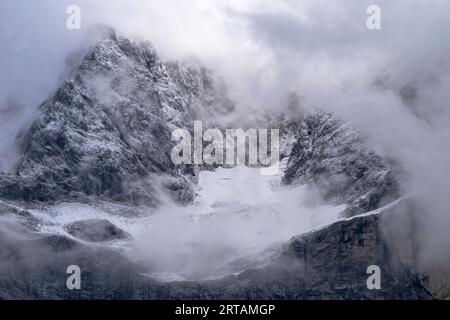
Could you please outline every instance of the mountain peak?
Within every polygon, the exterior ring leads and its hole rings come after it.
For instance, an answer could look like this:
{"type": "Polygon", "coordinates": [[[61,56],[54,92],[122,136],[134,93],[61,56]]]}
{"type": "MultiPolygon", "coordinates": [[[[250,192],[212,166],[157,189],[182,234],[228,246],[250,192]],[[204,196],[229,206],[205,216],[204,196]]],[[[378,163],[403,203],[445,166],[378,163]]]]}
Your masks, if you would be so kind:
{"type": "Polygon", "coordinates": [[[93,44],[80,63],[49,99],[40,106],[40,114],[25,136],[23,155],[18,166],[17,176],[0,177],[0,194],[11,199],[43,200],[65,198],[99,196],[119,201],[144,202],[155,206],[165,192],[178,201],[184,202],[193,200],[192,186],[187,178],[193,170],[188,169],[188,175],[176,168],[170,158],[172,146],[171,130],[180,127],[189,127],[200,110],[206,110],[220,104],[226,98],[214,88],[214,81],[204,69],[185,67],[182,62],[168,66],[161,62],[156,52],[148,42],[137,42],[119,35],[111,28],[103,28],[101,38],[93,44]]]}

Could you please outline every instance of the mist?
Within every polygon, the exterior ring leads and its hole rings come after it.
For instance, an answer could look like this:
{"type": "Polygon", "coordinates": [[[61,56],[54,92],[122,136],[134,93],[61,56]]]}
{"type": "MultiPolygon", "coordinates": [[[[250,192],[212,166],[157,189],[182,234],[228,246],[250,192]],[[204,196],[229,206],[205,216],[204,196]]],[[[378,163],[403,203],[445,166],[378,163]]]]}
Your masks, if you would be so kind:
{"type": "Polygon", "coordinates": [[[450,130],[448,124],[450,120],[450,54],[448,36],[450,29],[450,2],[442,0],[420,0],[376,1],[381,9],[382,30],[371,31],[366,28],[366,9],[373,1],[350,0],[345,2],[332,0],[274,1],[270,3],[255,0],[211,1],[119,1],[60,1],[44,0],[39,2],[5,0],[0,3],[0,117],[2,124],[0,131],[0,171],[13,171],[15,160],[15,137],[33,119],[38,105],[52,92],[71,67],[70,55],[84,45],[91,27],[99,23],[110,25],[128,35],[150,41],[164,60],[195,57],[223,78],[237,104],[237,112],[250,115],[254,109],[276,113],[284,111],[286,95],[291,92],[299,94],[304,109],[320,107],[333,112],[352,123],[366,134],[372,147],[382,154],[397,161],[406,172],[402,187],[404,194],[416,196],[423,209],[423,220],[421,224],[422,260],[434,263],[448,262],[450,258],[450,237],[447,229],[450,225],[449,200],[447,194],[450,189],[450,130]],[[78,4],[82,11],[82,30],[68,30],[65,26],[68,4],[78,4]]]}
{"type": "Polygon", "coordinates": [[[179,280],[198,280],[218,278],[227,275],[242,272],[250,266],[256,267],[266,263],[279,252],[279,248],[296,235],[324,227],[343,218],[340,215],[345,206],[334,206],[323,203],[316,191],[306,186],[285,187],[281,183],[281,176],[261,176],[258,168],[249,168],[242,164],[230,169],[220,168],[213,172],[204,171],[200,174],[199,183],[196,188],[197,198],[193,205],[182,207],[168,200],[152,213],[147,224],[132,232],[137,242],[134,254],[142,260],[148,268],[149,275],[162,281],[179,280]]]}

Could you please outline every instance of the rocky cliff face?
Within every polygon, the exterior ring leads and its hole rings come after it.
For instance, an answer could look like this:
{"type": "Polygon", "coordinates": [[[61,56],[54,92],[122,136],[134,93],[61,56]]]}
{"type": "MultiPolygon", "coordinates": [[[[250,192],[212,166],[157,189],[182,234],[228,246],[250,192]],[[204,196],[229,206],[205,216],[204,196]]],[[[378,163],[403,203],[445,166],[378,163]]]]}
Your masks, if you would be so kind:
{"type": "Polygon", "coordinates": [[[344,214],[348,217],[376,209],[398,198],[400,194],[400,189],[398,179],[399,173],[394,164],[376,154],[368,148],[362,136],[348,124],[327,113],[317,110],[305,117],[300,123],[298,131],[298,139],[292,150],[284,179],[285,184],[308,184],[317,188],[323,198],[332,203],[349,205],[344,214]]]}
{"type": "Polygon", "coordinates": [[[174,62],[166,64],[160,61],[154,49],[148,43],[134,43],[127,39],[116,35],[113,30],[108,30],[103,39],[93,46],[68,79],[63,82],[57,91],[40,106],[41,115],[34,123],[23,139],[23,154],[17,170],[17,175],[0,175],[0,194],[3,198],[28,201],[35,200],[43,201],[91,196],[100,196],[115,200],[155,205],[158,201],[158,192],[167,192],[178,201],[187,202],[193,199],[191,183],[187,178],[193,171],[189,168],[182,172],[174,166],[170,158],[171,146],[171,130],[178,127],[191,127],[193,119],[201,119],[215,110],[225,112],[233,107],[223,90],[216,90],[213,80],[206,69],[195,65],[174,62]]]}

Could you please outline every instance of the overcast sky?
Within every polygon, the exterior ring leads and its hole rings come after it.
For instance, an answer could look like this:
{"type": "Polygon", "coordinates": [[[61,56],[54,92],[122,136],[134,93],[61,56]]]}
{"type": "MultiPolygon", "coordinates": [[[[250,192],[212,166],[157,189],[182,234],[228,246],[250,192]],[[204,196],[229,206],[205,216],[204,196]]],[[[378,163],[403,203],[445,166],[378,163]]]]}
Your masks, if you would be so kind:
{"type": "Polygon", "coordinates": [[[382,1],[364,0],[283,0],[271,1],[239,0],[225,1],[203,0],[182,1],[114,0],[39,0],[1,0],[0,5],[0,101],[13,97],[27,102],[33,99],[39,100],[55,87],[63,71],[66,55],[79,46],[85,32],[95,23],[107,23],[126,33],[149,39],[163,56],[168,58],[193,55],[213,66],[234,85],[239,93],[262,98],[275,105],[283,91],[320,91],[325,88],[339,90],[357,80],[366,79],[392,68],[404,73],[420,72],[421,68],[448,60],[447,55],[450,44],[448,40],[450,2],[443,0],[386,0],[382,1]],[[66,9],[69,4],[78,4],[82,11],[82,30],[69,32],[66,27],[66,9]],[[382,30],[370,32],[366,27],[366,8],[374,2],[380,6],[382,15],[382,30]]]}

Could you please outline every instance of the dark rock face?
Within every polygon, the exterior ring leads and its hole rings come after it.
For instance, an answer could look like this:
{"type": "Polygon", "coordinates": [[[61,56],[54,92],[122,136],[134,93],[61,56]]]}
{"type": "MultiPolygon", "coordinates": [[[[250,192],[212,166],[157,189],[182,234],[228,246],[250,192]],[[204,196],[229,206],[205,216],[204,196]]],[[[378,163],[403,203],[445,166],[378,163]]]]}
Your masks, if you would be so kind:
{"type": "Polygon", "coordinates": [[[292,150],[286,172],[283,181],[287,184],[293,184],[297,183],[310,184],[317,188],[325,200],[338,204],[345,204],[349,206],[345,213],[347,217],[370,211],[380,207],[398,198],[400,194],[398,179],[398,175],[395,171],[395,166],[368,149],[361,136],[349,125],[337,119],[330,114],[319,111],[314,111],[301,121],[299,131],[298,139],[292,150]]]}
{"type": "Polygon", "coordinates": [[[134,43],[109,31],[108,36],[96,44],[86,55],[80,64],[49,99],[40,106],[41,114],[23,139],[23,155],[18,166],[17,175],[0,175],[0,197],[13,200],[40,201],[91,196],[99,196],[114,200],[153,205],[158,204],[158,192],[166,192],[177,201],[190,202],[194,196],[188,176],[194,171],[188,168],[181,171],[172,163],[170,155],[172,149],[171,130],[180,127],[190,127],[199,110],[210,110],[214,107],[227,109],[231,104],[222,91],[215,89],[213,80],[206,69],[181,63],[163,64],[151,46],[145,43],[134,43]]]}
{"type": "MultiPolygon", "coordinates": [[[[288,243],[280,253],[264,266],[247,270],[235,276],[230,276],[217,280],[194,282],[176,282],[162,283],[141,275],[145,270],[130,262],[126,258],[110,249],[91,247],[58,235],[42,235],[30,234],[22,240],[15,239],[4,231],[0,229],[0,259],[5,262],[0,265],[0,298],[95,299],[362,299],[429,299],[433,297],[422,278],[399,258],[400,250],[410,249],[411,242],[392,241],[396,231],[382,227],[393,223],[391,219],[397,215],[394,208],[385,210],[381,215],[362,216],[336,223],[326,228],[297,237],[288,243]],[[65,272],[66,267],[73,264],[80,266],[82,273],[82,289],[71,291],[65,285],[68,276],[65,272]],[[381,270],[381,290],[368,290],[366,283],[369,276],[366,272],[369,265],[378,265],[381,270]]],[[[30,231],[17,230],[23,235],[30,231]]]]}
{"type": "Polygon", "coordinates": [[[88,220],[83,220],[71,223],[64,226],[65,230],[70,234],[77,238],[89,241],[96,242],[107,241],[119,239],[124,239],[130,237],[127,233],[113,224],[107,220],[90,219],[88,220]]]}

